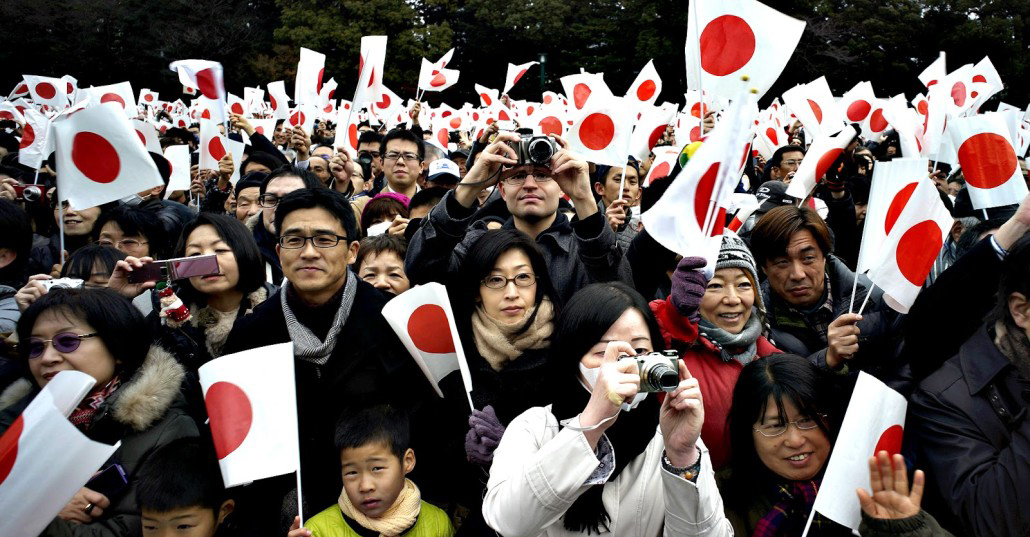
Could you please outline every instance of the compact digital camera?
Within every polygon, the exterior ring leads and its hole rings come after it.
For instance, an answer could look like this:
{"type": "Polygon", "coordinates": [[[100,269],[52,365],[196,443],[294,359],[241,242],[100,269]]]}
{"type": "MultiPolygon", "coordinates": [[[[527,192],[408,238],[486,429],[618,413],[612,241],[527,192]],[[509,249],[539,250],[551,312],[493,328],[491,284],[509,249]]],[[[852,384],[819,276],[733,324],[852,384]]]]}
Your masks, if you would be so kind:
{"type": "Polygon", "coordinates": [[[46,186],[42,185],[14,185],[15,195],[17,200],[23,200],[28,203],[37,203],[46,204],[46,186]]]}
{"type": "Polygon", "coordinates": [[[632,360],[636,362],[640,376],[640,385],[639,392],[657,392],[662,391],[671,392],[679,385],[679,360],[678,353],[673,349],[660,352],[655,352],[633,356],[623,356],[620,360],[632,360]]]}
{"type": "Polygon", "coordinates": [[[531,129],[521,129],[516,132],[521,136],[519,142],[508,142],[518,155],[518,165],[533,165],[549,167],[551,158],[558,150],[558,146],[552,138],[545,136],[534,136],[531,129]]]}
{"type": "Polygon", "coordinates": [[[40,282],[48,292],[54,288],[67,289],[76,289],[83,288],[85,282],[81,279],[71,278],[56,278],[58,279],[40,280],[40,282]]]}

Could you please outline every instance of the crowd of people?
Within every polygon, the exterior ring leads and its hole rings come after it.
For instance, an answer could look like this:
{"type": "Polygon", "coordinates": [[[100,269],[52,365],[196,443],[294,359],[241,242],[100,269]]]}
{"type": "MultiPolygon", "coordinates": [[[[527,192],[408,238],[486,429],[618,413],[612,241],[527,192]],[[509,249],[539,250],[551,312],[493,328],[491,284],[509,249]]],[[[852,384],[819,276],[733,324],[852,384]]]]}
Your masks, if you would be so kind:
{"type": "MultiPolygon", "coordinates": [[[[268,138],[241,115],[231,114],[228,137],[249,142],[242,163],[227,154],[213,171],[192,166],[190,191],[165,192],[166,185],[94,208],[59,203],[53,161],[34,171],[16,163],[23,124],[0,120],[0,332],[9,334],[0,364],[0,434],[60,371],[80,370],[98,381],[68,419],[89,438],[120,446],[102,470],[116,465],[126,478],[121,487],[86,483],[44,531],[45,536],[312,536],[591,535],[647,536],[800,535],[809,518],[859,371],[870,373],[907,397],[910,407],[901,454],[869,453],[870,491],[858,491],[864,535],[1030,535],[1030,472],[1030,203],[974,212],[960,170],[941,164],[926,170],[955,221],[932,273],[910,313],[902,315],[855,269],[874,167],[901,155],[897,135],[853,140],[816,189],[813,203],[799,203],[784,192],[805,156],[805,130],[796,122],[783,132],[793,141],[767,159],[749,157],[738,191],[755,193],[762,205],[737,233],[726,232],[713,267],[702,257],[677,255],[651,237],[639,218],[662,196],[681,168],[643,184],[655,156],[613,167],[591,164],[555,136],[555,153],[545,165],[519,158],[520,133],[491,127],[447,152],[428,140],[413,109],[411,127],[386,130],[363,122],[355,157],[333,147],[335,125],[321,120],[310,133],[281,121],[268,138]],[[294,348],[302,494],[289,474],[227,489],[222,485],[197,368],[222,356],[287,341],[294,348]],[[443,380],[441,399],[380,312],[391,298],[430,281],[446,285],[472,382],[470,410],[457,372],[443,380]],[[131,275],[158,259],[216,255],[219,273],[143,284],[131,275]],[[645,361],[664,361],[662,379],[640,375],[645,361]],[[44,194],[32,198],[23,187],[36,184],[44,194]]],[[[166,129],[160,144],[198,147],[198,127],[166,129]]],[[[850,535],[852,530],[816,513],[808,535],[850,535]]],[[[679,147],[670,128],[659,143],[679,147]]]]}

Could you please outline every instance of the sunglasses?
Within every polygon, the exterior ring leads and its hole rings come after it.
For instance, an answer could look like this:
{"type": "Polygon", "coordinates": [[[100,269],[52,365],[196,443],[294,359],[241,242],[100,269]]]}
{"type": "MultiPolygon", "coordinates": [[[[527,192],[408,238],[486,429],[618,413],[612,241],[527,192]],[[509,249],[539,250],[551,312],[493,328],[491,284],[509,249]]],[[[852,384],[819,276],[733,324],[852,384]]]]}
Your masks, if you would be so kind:
{"type": "Polygon", "coordinates": [[[29,348],[28,355],[30,359],[39,358],[44,352],[47,346],[51,344],[58,352],[65,353],[69,353],[75,351],[79,347],[82,340],[97,336],[99,333],[77,334],[69,332],[63,332],[54,336],[53,339],[47,340],[36,338],[31,338],[29,342],[29,348]]]}

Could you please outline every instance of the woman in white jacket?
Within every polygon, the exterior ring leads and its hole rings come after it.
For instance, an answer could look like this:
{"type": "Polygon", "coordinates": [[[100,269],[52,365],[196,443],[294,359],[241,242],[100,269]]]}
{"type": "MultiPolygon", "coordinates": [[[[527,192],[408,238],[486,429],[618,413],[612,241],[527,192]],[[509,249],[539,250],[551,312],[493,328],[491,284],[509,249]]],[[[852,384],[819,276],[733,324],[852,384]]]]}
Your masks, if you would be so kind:
{"type": "MultiPolygon", "coordinates": [[[[712,503],[699,510],[698,487],[688,480],[697,478],[698,467],[711,465],[707,450],[698,438],[704,415],[699,384],[679,362],[679,382],[660,405],[655,394],[639,393],[640,377],[635,360],[617,360],[620,356],[650,353],[662,347],[662,336],[647,303],[637,292],[620,282],[589,285],[574,295],[557,321],[553,350],[558,390],[551,406],[531,408],[510,422],[495,453],[482,510],[487,523],[504,537],[580,535],[594,534],[633,537],[730,533],[718,495],[706,498],[712,503]],[[697,517],[702,510],[712,515],[697,517]]],[[[714,476],[702,474],[702,485],[715,489],[714,476]]]]}

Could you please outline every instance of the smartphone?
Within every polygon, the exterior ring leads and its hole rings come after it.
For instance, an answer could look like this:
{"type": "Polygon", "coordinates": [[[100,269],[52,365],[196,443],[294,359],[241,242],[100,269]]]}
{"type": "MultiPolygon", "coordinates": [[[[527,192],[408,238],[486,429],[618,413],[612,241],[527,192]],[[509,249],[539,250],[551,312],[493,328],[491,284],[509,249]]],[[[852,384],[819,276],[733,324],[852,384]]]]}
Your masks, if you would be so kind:
{"type": "Polygon", "coordinates": [[[216,255],[212,254],[204,256],[195,256],[165,260],[159,260],[145,264],[129,273],[127,279],[129,283],[140,283],[165,279],[176,280],[218,274],[220,271],[216,255]]]}
{"type": "Polygon", "coordinates": [[[96,474],[86,483],[85,487],[100,493],[104,495],[110,499],[115,497],[119,493],[128,485],[127,475],[121,465],[116,463],[109,466],[96,474]]]}

